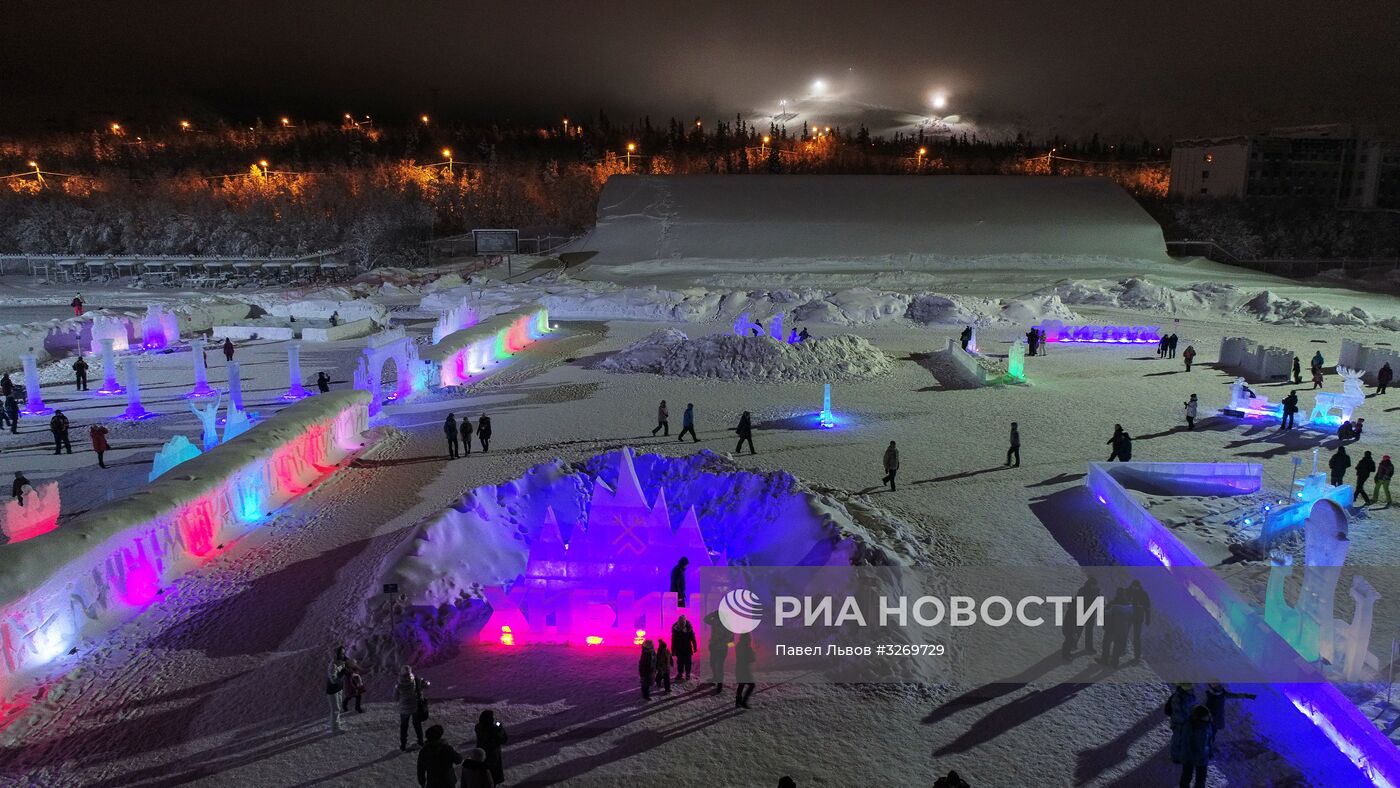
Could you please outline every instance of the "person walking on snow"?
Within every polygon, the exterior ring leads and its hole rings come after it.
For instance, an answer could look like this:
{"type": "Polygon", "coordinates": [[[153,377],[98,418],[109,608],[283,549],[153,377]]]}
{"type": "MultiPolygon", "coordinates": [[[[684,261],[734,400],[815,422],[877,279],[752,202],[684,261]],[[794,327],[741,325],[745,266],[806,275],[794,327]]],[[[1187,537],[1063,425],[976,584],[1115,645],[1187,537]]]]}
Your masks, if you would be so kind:
{"type": "Polygon", "coordinates": [[[1296,391],[1290,391],[1289,395],[1283,398],[1281,402],[1282,406],[1282,420],[1281,429],[1284,430],[1292,429],[1295,425],[1295,418],[1299,408],[1298,403],[1298,399],[1296,391]]]}
{"type": "Polygon", "coordinates": [[[407,750],[407,732],[411,720],[419,748],[424,745],[423,729],[422,724],[426,716],[426,704],[423,698],[423,690],[430,684],[426,680],[416,677],[410,665],[402,666],[399,680],[395,686],[393,695],[399,714],[399,734],[401,751],[407,750]]]}
{"type": "Polygon", "coordinates": [[[671,570],[670,575],[669,591],[676,594],[678,607],[686,608],[686,584],[685,575],[689,562],[687,557],[682,556],[671,570]]]}
{"type": "Polygon", "coordinates": [[[455,788],[457,784],[455,766],[463,762],[463,757],[444,740],[444,728],[440,725],[433,725],[426,730],[426,742],[418,754],[416,768],[418,785],[424,788],[455,788]]]}
{"type": "Polygon", "coordinates": [[[50,428],[54,441],[54,454],[59,455],[66,450],[66,454],[72,454],[72,448],[69,433],[69,420],[62,410],[56,410],[50,421],[50,428]]]}
{"type": "Polygon", "coordinates": [[[1143,627],[1151,624],[1151,601],[1140,581],[1135,579],[1131,582],[1126,591],[1128,600],[1133,608],[1133,614],[1130,624],[1130,641],[1133,647],[1133,658],[1140,661],[1142,657],[1142,643],[1141,636],[1143,627]]]}
{"type": "Polygon", "coordinates": [[[1101,664],[1116,669],[1126,651],[1129,634],[1134,613],[1126,588],[1120,588],[1105,610],[1105,625],[1100,656],[1097,661],[1101,664]]]}
{"type": "Polygon", "coordinates": [[[1344,476],[1352,464],[1351,460],[1344,447],[1339,446],[1336,452],[1329,460],[1329,467],[1331,471],[1331,484],[1334,486],[1341,486],[1344,482],[1344,476]]]}
{"type": "Polygon", "coordinates": [[[1376,471],[1376,464],[1370,451],[1365,451],[1362,458],[1355,465],[1356,480],[1355,493],[1365,500],[1365,505],[1370,505],[1373,501],[1366,491],[1365,484],[1376,471]]]}
{"type": "Polygon", "coordinates": [[[688,403],[683,413],[683,418],[682,429],[678,436],[678,442],[682,442],[687,433],[692,436],[693,442],[698,442],[694,424],[694,407],[692,403],[688,403]]]}
{"type": "Polygon", "coordinates": [[[751,455],[756,454],[752,440],[752,434],[751,415],[749,411],[744,411],[738,424],[735,430],[738,436],[738,442],[734,451],[736,454],[740,452],[744,444],[747,442],[751,455]]]}
{"type": "Polygon", "coordinates": [[[1179,730],[1179,735],[1173,735],[1171,753],[1173,762],[1181,764],[1182,770],[1178,784],[1180,788],[1205,788],[1208,775],[1208,765],[1214,754],[1216,728],[1209,710],[1205,705],[1197,705],[1179,730]]]}
{"type": "Polygon", "coordinates": [[[1377,373],[1377,382],[1376,386],[1378,395],[1386,393],[1388,387],[1393,379],[1393,370],[1388,362],[1386,361],[1377,373]]]}
{"type": "Polygon", "coordinates": [[[1301,365],[1299,357],[1295,356],[1292,365],[1292,372],[1294,383],[1294,385],[1301,385],[1302,381],[1301,370],[1301,365]]]}
{"type": "Polygon", "coordinates": [[[960,334],[960,343],[963,351],[967,352],[973,336],[973,330],[971,326],[967,326],[960,334]]]}
{"type": "Polygon", "coordinates": [[[361,668],[347,655],[344,646],[336,648],[335,661],[340,664],[342,668],[341,673],[343,681],[342,699],[340,709],[342,713],[347,713],[350,705],[353,700],[357,713],[363,714],[362,699],[365,687],[361,668]]]}
{"type": "Polygon", "coordinates": [[[458,426],[454,415],[450,413],[446,417],[443,426],[448,448],[449,459],[455,459],[459,457],[459,437],[458,426]]]}
{"type": "Polygon", "coordinates": [[[1010,427],[1009,444],[1006,457],[1005,465],[1009,467],[1019,467],[1020,463],[1020,436],[1017,422],[1012,422],[1010,427]]]}
{"type": "Polygon", "coordinates": [[[75,390],[84,391],[88,390],[88,373],[89,365],[80,354],[72,366],[75,374],[75,390]]]}
{"type": "Polygon", "coordinates": [[[499,785],[505,783],[502,749],[509,739],[502,723],[495,720],[493,709],[487,709],[482,711],[475,726],[475,746],[485,751],[485,762],[495,783],[499,785]]]}
{"type": "Polygon", "coordinates": [[[651,433],[654,437],[658,431],[664,430],[663,435],[669,436],[669,414],[666,401],[661,399],[657,412],[657,423],[651,433]]]}
{"type": "Polygon", "coordinates": [[[477,431],[477,437],[483,452],[489,452],[489,443],[492,432],[491,421],[488,415],[482,414],[478,420],[477,431]]]}
{"type": "Polygon", "coordinates": [[[235,352],[235,347],[231,339],[226,337],[225,341],[223,344],[222,349],[226,359],[226,362],[232,362],[235,352]]]}
{"type": "Polygon", "coordinates": [[[81,317],[83,315],[84,307],[84,303],[81,294],[76,294],[70,303],[75,316],[81,317]]]}
{"type": "Polygon", "coordinates": [[[343,649],[338,648],[333,655],[327,670],[326,685],[325,689],[330,707],[330,726],[332,734],[337,734],[342,731],[340,717],[342,712],[341,703],[345,678],[345,664],[340,659],[343,655],[343,649]]]}
{"type": "Polygon", "coordinates": [[[9,425],[11,434],[18,434],[19,405],[12,393],[5,396],[4,408],[9,425]]]}
{"type": "Polygon", "coordinates": [[[642,696],[643,700],[649,700],[651,696],[651,688],[655,677],[656,665],[656,653],[651,639],[646,639],[643,644],[638,659],[638,669],[642,696]]]}
{"type": "Polygon", "coordinates": [[[1217,731],[1223,730],[1226,726],[1226,699],[1247,699],[1252,700],[1256,698],[1256,694],[1250,693],[1240,693],[1229,691],[1221,682],[1212,682],[1207,684],[1205,706],[1209,710],[1217,731]]]}
{"type": "MultiPolygon", "coordinates": [[[[1062,657],[1067,661],[1072,658],[1082,635],[1085,651],[1091,655],[1094,651],[1094,640],[1095,618],[1091,617],[1080,627],[1074,614],[1065,617],[1062,657]]],[[[1103,597],[1096,578],[1091,575],[1076,592],[1076,610],[1089,610],[1103,597]]]]}
{"type": "Polygon", "coordinates": [[[662,688],[663,692],[667,693],[671,692],[671,675],[672,657],[665,640],[659,639],[655,659],[655,686],[662,688]]]}
{"type": "Polygon", "coordinates": [[[12,498],[17,501],[20,506],[25,506],[24,495],[25,489],[32,486],[29,480],[25,477],[21,471],[16,471],[14,475],[14,479],[12,483],[12,498]]]}
{"type": "Polygon", "coordinates": [[[472,748],[467,754],[462,766],[462,788],[496,788],[496,784],[488,767],[485,762],[486,754],[482,748],[472,748]]]}
{"type": "Polygon", "coordinates": [[[14,392],[14,385],[8,372],[6,372],[0,378],[0,396],[10,397],[14,392]]]}
{"type": "Polygon", "coordinates": [[[470,455],[472,452],[472,439],[473,427],[469,417],[465,416],[460,423],[459,430],[463,455],[470,455]]]}
{"type": "Polygon", "coordinates": [[[1184,405],[1185,417],[1189,432],[1194,430],[1194,423],[1198,413],[1198,399],[1197,394],[1193,393],[1184,405]]]}
{"type": "Polygon", "coordinates": [[[888,484],[890,490],[895,492],[896,488],[895,479],[899,466],[899,454],[895,441],[891,441],[884,453],[883,458],[883,468],[885,472],[882,483],[888,484]]]}
{"type": "Polygon", "coordinates": [[[1390,483],[1394,473],[1394,466],[1389,455],[1384,455],[1377,468],[1373,493],[1375,501],[1379,501],[1383,492],[1387,509],[1391,504],[1390,483]]]}
{"type": "Polygon", "coordinates": [[[1320,350],[1315,353],[1310,362],[1310,369],[1315,375],[1321,371],[1325,364],[1323,356],[1320,350]]]}
{"type": "Polygon", "coordinates": [[[683,612],[673,625],[671,631],[671,644],[676,662],[676,681],[690,680],[692,671],[693,655],[698,649],[698,642],[693,627],[683,612]]]}
{"type": "Polygon", "coordinates": [[[719,695],[723,690],[724,667],[727,657],[730,640],[730,633],[720,620],[717,612],[711,612],[705,616],[704,621],[709,627],[709,634],[707,644],[707,653],[711,674],[711,679],[715,686],[712,694],[719,695]]]}
{"type": "Polygon", "coordinates": [[[330,391],[330,384],[331,380],[329,376],[326,372],[323,371],[318,373],[316,382],[319,392],[326,393],[330,391]]]}
{"type": "Polygon", "coordinates": [[[94,424],[90,427],[89,434],[92,447],[97,456],[99,468],[105,469],[104,454],[109,450],[110,446],[106,437],[109,431],[106,427],[100,424],[94,424]]]}
{"type": "Polygon", "coordinates": [[[1192,345],[1188,345],[1182,353],[1182,357],[1185,367],[1185,371],[1190,373],[1193,361],[1196,355],[1196,351],[1192,345]]]}
{"type": "Polygon", "coordinates": [[[1177,335],[1174,333],[1168,337],[1168,358],[1175,358],[1179,339],[1177,335]]]}
{"type": "Polygon", "coordinates": [[[755,689],[755,685],[752,673],[752,666],[756,658],[756,652],[752,645],[751,634],[745,633],[740,635],[735,647],[736,695],[736,708],[749,709],[749,700],[755,689]]]}
{"type": "Polygon", "coordinates": [[[1109,439],[1106,444],[1111,446],[1112,450],[1110,455],[1106,462],[1111,462],[1119,458],[1119,452],[1121,444],[1121,439],[1124,432],[1123,428],[1121,424],[1115,424],[1113,435],[1109,439]]]}

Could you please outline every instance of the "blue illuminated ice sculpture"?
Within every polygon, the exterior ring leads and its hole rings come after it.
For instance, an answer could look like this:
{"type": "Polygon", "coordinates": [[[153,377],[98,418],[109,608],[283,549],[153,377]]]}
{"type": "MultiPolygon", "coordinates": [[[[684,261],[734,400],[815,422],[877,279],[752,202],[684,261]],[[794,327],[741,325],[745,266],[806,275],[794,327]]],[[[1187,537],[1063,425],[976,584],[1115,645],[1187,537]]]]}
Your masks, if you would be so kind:
{"type": "Polygon", "coordinates": [[[824,384],[823,405],[822,409],[818,417],[819,426],[825,429],[831,428],[835,426],[835,420],[831,410],[831,387],[830,383],[824,384]]]}

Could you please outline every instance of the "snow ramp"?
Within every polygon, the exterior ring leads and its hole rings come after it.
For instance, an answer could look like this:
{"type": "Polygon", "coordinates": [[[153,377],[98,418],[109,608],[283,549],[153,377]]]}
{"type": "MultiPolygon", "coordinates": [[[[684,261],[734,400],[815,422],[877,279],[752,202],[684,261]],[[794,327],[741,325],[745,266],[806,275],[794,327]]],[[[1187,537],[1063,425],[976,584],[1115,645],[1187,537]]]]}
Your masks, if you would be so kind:
{"type": "Polygon", "coordinates": [[[742,269],[756,262],[769,269],[843,263],[870,269],[943,270],[983,260],[1031,257],[1050,267],[1058,261],[1084,260],[1165,261],[1165,244],[1159,225],[1121,188],[1105,178],[989,176],[739,175],[655,176],[622,175],[609,178],[601,194],[596,227],[581,247],[596,252],[591,265],[625,267],[644,273],[663,266],[742,269]]]}

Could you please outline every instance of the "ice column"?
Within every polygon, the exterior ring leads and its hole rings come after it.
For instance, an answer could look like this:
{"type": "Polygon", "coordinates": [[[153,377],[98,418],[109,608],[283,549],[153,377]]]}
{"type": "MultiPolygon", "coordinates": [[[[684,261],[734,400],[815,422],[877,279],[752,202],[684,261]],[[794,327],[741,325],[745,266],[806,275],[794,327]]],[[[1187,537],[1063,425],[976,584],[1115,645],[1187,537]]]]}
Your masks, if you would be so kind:
{"type": "Polygon", "coordinates": [[[1025,342],[1018,340],[1011,345],[1008,356],[1008,376],[1016,380],[1021,381],[1025,381],[1025,361],[1027,349],[1025,342]]]}
{"type": "Polygon", "coordinates": [[[243,401],[241,388],[240,371],[238,362],[229,361],[227,365],[229,400],[229,407],[233,409],[243,410],[243,401]]]}
{"type": "Polygon", "coordinates": [[[831,386],[829,382],[824,384],[823,406],[819,418],[819,425],[823,428],[830,428],[835,426],[834,418],[831,409],[831,386]]]}
{"type": "Polygon", "coordinates": [[[46,407],[41,395],[39,375],[37,367],[37,356],[32,352],[21,355],[27,402],[22,412],[28,415],[43,415],[52,413],[52,409],[46,407]]]}
{"type": "Polygon", "coordinates": [[[193,389],[185,396],[189,398],[211,396],[217,392],[209,386],[207,379],[207,372],[204,355],[206,342],[202,337],[194,337],[190,342],[193,355],[194,375],[195,379],[193,389]]]}
{"type": "Polygon", "coordinates": [[[281,396],[282,400],[296,400],[310,396],[310,392],[305,389],[301,383],[300,361],[299,357],[300,343],[296,341],[292,341],[287,344],[290,385],[288,392],[281,396]]]}
{"type": "Polygon", "coordinates": [[[129,356],[123,360],[124,375],[126,379],[126,392],[128,400],[128,407],[122,417],[131,420],[138,420],[150,417],[154,415],[145,409],[141,402],[138,370],[135,357],[129,356]]]}
{"type": "Polygon", "coordinates": [[[118,394],[124,391],[118,380],[115,350],[115,339],[105,338],[100,341],[102,345],[102,358],[104,381],[97,393],[104,394],[118,394]]]}

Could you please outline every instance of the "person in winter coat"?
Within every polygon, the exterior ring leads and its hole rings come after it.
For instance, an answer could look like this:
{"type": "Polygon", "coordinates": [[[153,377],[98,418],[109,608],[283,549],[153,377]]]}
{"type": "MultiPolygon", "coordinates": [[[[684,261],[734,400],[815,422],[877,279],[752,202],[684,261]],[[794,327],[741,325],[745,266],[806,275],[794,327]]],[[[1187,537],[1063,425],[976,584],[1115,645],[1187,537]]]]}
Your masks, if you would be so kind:
{"type": "Polygon", "coordinates": [[[1126,430],[1118,437],[1118,443],[1115,447],[1115,451],[1121,462],[1130,462],[1132,458],[1132,439],[1130,434],[1126,430]]]}
{"type": "Polygon", "coordinates": [[[1344,477],[1347,471],[1351,467],[1352,462],[1344,447],[1339,446],[1336,452],[1329,460],[1329,467],[1331,471],[1331,484],[1338,487],[1344,483],[1344,477]]]}
{"type": "Polygon", "coordinates": [[[960,334],[959,338],[961,347],[963,351],[968,351],[973,334],[973,329],[968,325],[960,334]]]}
{"type": "Polygon", "coordinates": [[[1168,341],[1167,336],[1161,336],[1159,340],[1157,348],[1157,355],[1159,359],[1165,358],[1168,341]]]}
{"type": "Polygon", "coordinates": [[[671,653],[668,648],[665,640],[658,639],[655,657],[655,685],[662,688],[662,692],[671,693],[671,669],[673,662],[671,653]]]}
{"type": "Polygon", "coordinates": [[[362,670],[355,661],[349,658],[343,646],[336,650],[335,661],[341,665],[344,686],[340,708],[342,713],[347,713],[352,700],[356,708],[356,713],[363,714],[362,699],[365,687],[362,670]]]}
{"type": "Polygon", "coordinates": [[[1294,385],[1301,385],[1302,382],[1301,367],[1300,359],[1295,355],[1292,365],[1292,370],[1294,385]]]}
{"type": "Polygon", "coordinates": [[[505,782],[503,765],[502,748],[508,741],[508,736],[502,724],[495,720],[493,709],[482,710],[475,728],[476,746],[485,752],[485,763],[490,771],[493,781],[498,785],[505,782]]]}
{"type": "Polygon", "coordinates": [[[74,311],[74,315],[78,317],[82,316],[84,309],[84,302],[79,293],[71,300],[70,305],[74,311]]]}
{"type": "Polygon", "coordinates": [[[1133,580],[1126,589],[1127,599],[1133,608],[1129,634],[1135,660],[1141,660],[1143,652],[1141,636],[1143,627],[1151,624],[1151,602],[1150,598],[1138,580],[1133,580]]]}
{"type": "Polygon", "coordinates": [[[105,452],[109,450],[110,446],[107,440],[108,429],[100,424],[94,424],[90,427],[89,434],[92,447],[97,456],[99,468],[106,469],[104,459],[105,452]]]}
{"type": "Polygon", "coordinates": [[[17,434],[18,430],[19,408],[18,403],[12,393],[5,396],[4,407],[9,424],[11,434],[17,434]]]}
{"type": "Polygon", "coordinates": [[[1290,391],[1289,395],[1283,398],[1281,402],[1282,406],[1282,420],[1281,429],[1285,430],[1292,429],[1295,425],[1295,418],[1299,408],[1297,395],[1296,391],[1290,391]]]}
{"type": "Polygon", "coordinates": [[[84,391],[88,390],[88,375],[89,365],[80,354],[72,366],[75,374],[75,390],[84,391]]]}
{"type": "Polygon", "coordinates": [[[1182,765],[1182,771],[1178,785],[1182,788],[1205,788],[1208,774],[1208,765],[1213,756],[1216,729],[1209,709],[1203,705],[1198,705],[1192,711],[1189,718],[1173,736],[1171,753],[1173,761],[1182,765]]]}
{"type": "Polygon", "coordinates": [[[406,665],[402,667],[399,680],[395,686],[393,695],[399,714],[399,727],[400,751],[407,750],[407,731],[411,720],[418,745],[424,746],[424,740],[422,723],[426,717],[426,703],[423,697],[423,691],[430,684],[426,680],[415,676],[411,666],[406,665]]]}
{"type": "Polygon", "coordinates": [[[1393,370],[1387,361],[1380,369],[1377,374],[1376,392],[1378,395],[1386,393],[1386,391],[1393,379],[1393,370]]]}
{"type": "Polygon", "coordinates": [[[1323,387],[1324,379],[1322,368],[1313,369],[1312,376],[1313,390],[1321,389],[1323,387]]]}
{"type": "Polygon", "coordinates": [[[1249,693],[1238,693],[1230,691],[1221,683],[1217,682],[1207,684],[1205,704],[1210,713],[1217,732],[1226,728],[1226,699],[1255,699],[1257,694],[1249,693]]]}
{"type": "Polygon", "coordinates": [[[320,393],[326,393],[330,391],[330,384],[331,380],[329,376],[326,372],[323,371],[318,373],[316,383],[318,389],[320,393]]]}
{"type": "Polygon", "coordinates": [[[226,337],[225,341],[222,346],[222,350],[227,362],[231,362],[233,360],[235,353],[235,347],[231,339],[226,337]]]}
{"type": "Polygon", "coordinates": [[[740,635],[735,647],[736,697],[736,708],[749,709],[749,700],[755,689],[752,671],[752,666],[757,657],[749,632],[740,635]]]}
{"type": "Polygon", "coordinates": [[[960,776],[956,770],[950,770],[947,774],[937,779],[933,784],[933,788],[971,788],[970,784],[960,776]]]}
{"type": "Polygon", "coordinates": [[[21,471],[16,471],[14,475],[14,479],[12,483],[12,498],[17,501],[20,506],[25,506],[24,495],[25,488],[33,487],[30,482],[21,471]]]}
{"type": "Polygon", "coordinates": [[[888,484],[890,490],[895,492],[896,488],[895,479],[899,466],[899,454],[895,441],[891,441],[884,453],[883,458],[883,468],[886,474],[882,479],[882,483],[888,484]]]}
{"type": "Polygon", "coordinates": [[[1370,505],[1373,501],[1366,491],[1365,486],[1370,477],[1376,472],[1376,464],[1370,451],[1365,451],[1362,458],[1355,464],[1356,482],[1355,489],[1357,495],[1364,499],[1366,505],[1370,505]]]}
{"type": "Polygon", "coordinates": [[[1134,617],[1134,611],[1126,589],[1121,587],[1105,610],[1105,625],[1100,656],[1097,661],[1101,664],[1114,668],[1118,667],[1126,649],[1132,621],[1134,617]]]}
{"type": "Polygon", "coordinates": [[[1038,348],[1038,334],[1036,329],[1032,328],[1026,333],[1027,351],[1027,356],[1035,356],[1038,348]]]}
{"type": "Polygon", "coordinates": [[[676,663],[676,682],[691,679],[693,656],[698,649],[698,642],[692,625],[684,614],[680,614],[671,630],[671,644],[676,663]]]}
{"type": "Polygon", "coordinates": [[[1182,353],[1182,357],[1185,367],[1185,371],[1190,373],[1193,361],[1196,355],[1196,352],[1193,345],[1188,345],[1182,353]]]}
{"type": "Polygon", "coordinates": [[[12,399],[12,397],[7,397],[0,400],[0,429],[6,427],[9,421],[9,412],[7,408],[7,400],[12,399]]]}
{"type": "Polygon", "coordinates": [[[330,707],[330,724],[332,733],[340,733],[342,729],[340,719],[342,711],[341,703],[345,679],[345,665],[341,658],[343,654],[343,649],[338,648],[334,654],[327,670],[326,679],[326,691],[330,707]]]}
{"type": "Polygon", "coordinates": [[[478,420],[477,431],[477,437],[483,452],[489,451],[489,443],[492,432],[491,421],[488,415],[482,414],[478,420]]]}
{"type": "Polygon", "coordinates": [[[683,418],[682,429],[678,436],[678,442],[683,441],[684,437],[687,433],[691,435],[694,442],[698,442],[694,424],[694,404],[688,403],[683,413],[683,418]]]}
{"type": "Polygon", "coordinates": [[[480,748],[472,748],[466,753],[466,757],[462,765],[462,788],[496,788],[496,784],[485,761],[486,756],[485,751],[480,748]]]}
{"type": "Polygon", "coordinates": [[[472,451],[472,439],[473,427],[469,417],[464,416],[459,426],[459,432],[461,439],[462,450],[464,455],[470,455],[472,451]]]}
{"type": "Polygon", "coordinates": [[[689,561],[687,557],[682,556],[670,571],[669,591],[677,595],[678,607],[686,607],[686,584],[685,575],[689,561]]]}
{"type": "Polygon", "coordinates": [[[1351,442],[1357,439],[1354,426],[1351,421],[1345,421],[1338,427],[1337,434],[1339,443],[1351,442]]]}
{"type": "Polygon", "coordinates": [[[1323,356],[1320,350],[1315,353],[1310,362],[1310,369],[1315,373],[1321,371],[1325,364],[1323,356]]]}
{"type": "Polygon", "coordinates": [[[1391,505],[1390,482],[1394,473],[1394,466],[1389,455],[1384,455],[1377,469],[1375,477],[1374,498],[1378,502],[1383,492],[1387,508],[1391,505]]]}
{"type": "Polygon", "coordinates": [[[643,700],[649,700],[651,696],[651,688],[654,681],[657,667],[656,660],[656,654],[652,640],[648,639],[643,643],[638,659],[638,670],[643,700]]]}
{"type": "Polygon", "coordinates": [[[1198,399],[1197,394],[1192,393],[1188,401],[1184,403],[1184,413],[1186,422],[1188,427],[1188,431],[1193,431],[1198,412],[1198,399]]]}
{"type": "MultiPolygon", "coordinates": [[[[1082,627],[1078,625],[1076,615],[1070,614],[1064,618],[1061,656],[1066,662],[1072,658],[1082,635],[1086,651],[1092,654],[1094,650],[1094,634],[1095,624],[1092,618],[1082,627]]],[[[1089,609],[1102,595],[1096,578],[1091,575],[1075,594],[1077,601],[1074,609],[1089,609]]]]}
{"type": "Polygon", "coordinates": [[[669,436],[669,414],[666,402],[665,400],[661,400],[658,406],[657,415],[657,423],[651,433],[654,437],[658,431],[664,430],[663,435],[669,436]]]}
{"type": "Polygon", "coordinates": [[[443,426],[447,444],[449,459],[455,459],[460,456],[459,449],[459,437],[458,426],[454,414],[449,413],[446,417],[443,426]]]}
{"type": "Polygon", "coordinates": [[[69,433],[69,421],[62,410],[56,410],[51,418],[49,427],[54,439],[54,455],[62,454],[65,449],[67,454],[72,454],[72,448],[69,433]]]}
{"type": "Polygon", "coordinates": [[[463,757],[444,740],[444,728],[440,725],[433,725],[426,730],[426,742],[419,752],[417,760],[417,783],[424,788],[455,788],[457,782],[455,766],[463,762],[463,757]]]}
{"type": "Polygon", "coordinates": [[[7,397],[11,396],[14,392],[14,384],[10,377],[8,371],[0,377],[0,395],[7,397]]]}
{"type": "Polygon", "coordinates": [[[1020,436],[1017,422],[1012,422],[1010,427],[1009,444],[1006,457],[1005,465],[1009,467],[1019,467],[1020,463],[1020,436]]]}
{"type": "Polygon", "coordinates": [[[1107,462],[1111,462],[1119,458],[1119,449],[1121,444],[1121,440],[1124,430],[1121,424],[1115,424],[1113,434],[1105,444],[1112,446],[1112,450],[1107,462]]]}
{"type": "Polygon", "coordinates": [[[717,612],[711,612],[705,616],[704,621],[709,627],[709,634],[707,644],[707,650],[712,682],[715,686],[713,694],[718,695],[723,691],[724,665],[727,659],[731,634],[719,619],[717,612]]]}
{"type": "Polygon", "coordinates": [[[740,452],[744,444],[747,442],[751,455],[755,454],[752,438],[752,434],[751,415],[749,411],[744,411],[738,424],[735,429],[738,436],[738,442],[734,451],[736,454],[740,452]]]}
{"type": "Polygon", "coordinates": [[[1174,333],[1168,337],[1168,348],[1169,358],[1175,358],[1179,341],[1179,337],[1174,333]]]}

